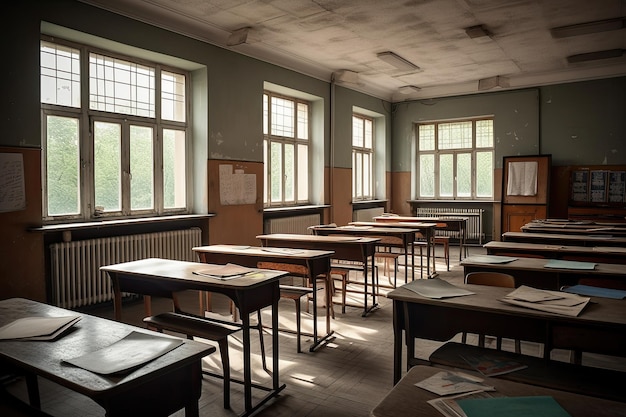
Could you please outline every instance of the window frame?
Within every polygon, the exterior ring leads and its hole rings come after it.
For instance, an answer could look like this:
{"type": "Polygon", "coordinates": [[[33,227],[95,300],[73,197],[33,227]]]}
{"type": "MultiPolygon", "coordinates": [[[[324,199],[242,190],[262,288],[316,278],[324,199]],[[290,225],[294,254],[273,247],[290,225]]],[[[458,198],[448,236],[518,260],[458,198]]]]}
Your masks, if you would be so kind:
{"type": "Polygon", "coordinates": [[[157,215],[187,214],[191,212],[191,191],[193,186],[192,177],[189,173],[192,166],[191,111],[191,73],[186,70],[88,45],[41,34],[40,41],[78,49],[80,56],[80,107],[72,107],[64,105],[40,102],[42,125],[42,217],[44,223],[58,223],[78,221],[87,221],[105,218],[138,218],[157,215]],[[118,123],[123,126],[128,126],[122,132],[121,176],[127,171],[130,156],[128,147],[130,138],[127,134],[131,125],[153,128],[153,140],[152,147],[153,157],[153,206],[149,209],[131,209],[130,179],[121,178],[122,191],[121,198],[122,205],[120,210],[102,212],[96,210],[95,189],[93,125],[98,121],[118,123]],[[122,113],[114,113],[98,110],[92,110],[90,104],[90,56],[93,53],[154,68],[155,117],[145,117],[122,113]],[[50,215],[49,210],[47,172],[47,116],[73,117],[79,121],[79,156],[80,160],[79,199],[79,213],[74,214],[50,215]],[[175,130],[184,132],[185,142],[185,162],[184,207],[164,208],[163,130],[175,130]],[[161,118],[161,85],[163,72],[181,74],[185,80],[184,92],[185,96],[184,111],[185,121],[166,120],[161,118]]]}
{"type": "Polygon", "coordinates": [[[263,117],[264,121],[263,141],[264,183],[264,193],[263,200],[264,208],[301,206],[310,204],[311,192],[311,177],[309,173],[312,161],[312,103],[305,99],[277,93],[267,89],[263,91],[264,111],[263,117]],[[293,124],[294,130],[293,137],[272,135],[272,97],[293,102],[294,106],[293,124]],[[272,200],[271,195],[272,185],[272,166],[271,147],[273,143],[281,146],[281,164],[282,180],[280,185],[281,191],[281,200],[272,200]],[[285,169],[285,145],[292,145],[294,150],[294,197],[293,201],[285,199],[286,180],[285,169]],[[307,158],[306,181],[307,187],[306,198],[300,198],[299,187],[300,180],[299,176],[301,171],[298,167],[298,154],[300,146],[305,146],[307,150],[307,158]],[[298,107],[299,103],[307,106],[307,130],[306,139],[299,138],[298,107]],[[267,111],[265,107],[265,97],[267,97],[267,111]]]}
{"type": "Polygon", "coordinates": [[[492,124],[492,133],[495,122],[494,116],[482,116],[484,117],[419,122],[415,124],[416,151],[416,170],[415,175],[416,181],[415,190],[416,200],[435,200],[448,201],[453,200],[464,201],[493,201],[495,196],[493,181],[493,171],[495,167],[495,138],[491,137],[491,147],[477,147],[477,135],[476,122],[489,120],[492,124]],[[441,150],[439,140],[439,126],[446,124],[472,122],[472,139],[471,147],[447,148],[441,150]],[[478,196],[477,187],[477,153],[488,153],[492,154],[491,196],[478,196]],[[458,167],[458,155],[471,155],[471,191],[469,196],[459,196],[457,171],[458,167]],[[422,155],[433,155],[433,182],[434,195],[421,196],[421,159],[422,155]],[[452,195],[441,196],[441,175],[440,160],[443,155],[452,155],[453,174],[452,179],[452,195]],[[434,129],[434,150],[420,150],[420,126],[427,126],[432,125],[434,129]]]}
{"type": "Polygon", "coordinates": [[[373,200],[374,188],[373,184],[374,178],[375,136],[375,118],[354,112],[352,116],[352,202],[373,200]],[[355,145],[355,136],[354,127],[355,119],[359,119],[362,124],[363,140],[363,146],[359,146],[355,145]],[[369,190],[365,190],[365,171],[363,163],[366,156],[369,156],[369,177],[367,180],[369,190]],[[366,125],[369,121],[371,128],[371,147],[368,148],[365,144],[366,130],[366,125]],[[357,189],[357,175],[361,176],[360,189],[357,189]],[[361,166],[360,171],[354,166],[360,158],[361,166]]]}

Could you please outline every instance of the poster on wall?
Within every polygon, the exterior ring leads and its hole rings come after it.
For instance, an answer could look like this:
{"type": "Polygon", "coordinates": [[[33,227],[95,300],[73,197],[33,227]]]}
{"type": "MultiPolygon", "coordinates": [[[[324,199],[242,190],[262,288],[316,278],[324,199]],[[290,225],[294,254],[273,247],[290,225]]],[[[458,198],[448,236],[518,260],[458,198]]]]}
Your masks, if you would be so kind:
{"type": "Polygon", "coordinates": [[[253,204],[256,202],[257,193],[256,188],[256,174],[246,174],[243,169],[233,169],[233,165],[229,164],[219,164],[220,205],[230,205],[253,204]]]}
{"type": "Polygon", "coordinates": [[[588,185],[589,177],[589,171],[585,170],[578,170],[572,172],[571,185],[571,195],[570,197],[571,201],[580,202],[587,202],[589,198],[589,183],[588,185]]]}
{"type": "Polygon", "coordinates": [[[6,212],[22,210],[26,209],[26,200],[24,176],[24,170],[23,155],[20,153],[0,153],[0,212],[6,212]]]}
{"type": "Polygon", "coordinates": [[[611,171],[609,174],[608,201],[613,202],[620,203],[625,201],[626,191],[626,171],[611,171]]]}
{"type": "Polygon", "coordinates": [[[606,194],[607,184],[607,171],[590,171],[590,201],[599,203],[606,202],[607,198],[606,194]]]}

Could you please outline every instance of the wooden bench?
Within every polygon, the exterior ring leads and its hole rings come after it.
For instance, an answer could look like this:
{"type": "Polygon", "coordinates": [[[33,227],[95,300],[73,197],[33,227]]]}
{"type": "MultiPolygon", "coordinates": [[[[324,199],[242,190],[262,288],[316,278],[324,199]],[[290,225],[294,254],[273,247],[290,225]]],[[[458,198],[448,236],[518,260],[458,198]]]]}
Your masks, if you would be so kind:
{"type": "Polygon", "coordinates": [[[473,369],[463,358],[462,355],[502,357],[520,363],[527,365],[527,368],[498,376],[496,377],[513,381],[592,396],[617,401],[626,402],[626,385],[622,382],[626,380],[626,372],[592,367],[562,362],[526,355],[452,342],[448,342],[430,355],[429,360],[433,365],[464,369],[473,369]]]}
{"type": "MultiPolygon", "coordinates": [[[[240,326],[235,323],[229,324],[225,322],[223,323],[186,313],[176,312],[166,312],[151,316],[145,317],[143,320],[149,327],[161,332],[165,330],[186,335],[189,340],[197,337],[217,342],[220,352],[223,372],[223,376],[204,370],[202,372],[208,375],[223,379],[223,394],[224,408],[230,409],[230,382],[232,379],[230,375],[230,365],[228,349],[228,336],[240,330],[240,326]]],[[[265,366],[265,356],[262,348],[263,361],[265,366]]]]}

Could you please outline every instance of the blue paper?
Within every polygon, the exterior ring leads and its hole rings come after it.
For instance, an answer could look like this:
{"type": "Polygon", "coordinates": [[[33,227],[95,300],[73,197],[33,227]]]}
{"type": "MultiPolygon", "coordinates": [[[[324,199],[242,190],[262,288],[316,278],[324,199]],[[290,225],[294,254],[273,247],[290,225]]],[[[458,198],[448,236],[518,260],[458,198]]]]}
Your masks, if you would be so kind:
{"type": "Polygon", "coordinates": [[[598,287],[583,285],[573,285],[575,286],[568,287],[562,290],[565,292],[588,296],[601,297],[605,298],[618,299],[622,299],[626,298],[626,291],[614,289],[598,287]]]}
{"type": "Polygon", "coordinates": [[[467,417],[571,417],[569,413],[562,408],[556,400],[549,396],[534,396],[530,397],[500,397],[475,399],[457,400],[458,404],[465,413],[467,417]]]}

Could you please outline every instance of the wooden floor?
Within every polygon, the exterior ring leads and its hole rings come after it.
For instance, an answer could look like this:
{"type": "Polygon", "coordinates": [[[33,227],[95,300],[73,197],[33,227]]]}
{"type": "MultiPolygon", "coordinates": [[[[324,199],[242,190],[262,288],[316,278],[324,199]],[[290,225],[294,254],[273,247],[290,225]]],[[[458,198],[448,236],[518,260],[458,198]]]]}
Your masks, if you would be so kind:
{"type": "MultiPolygon", "coordinates": [[[[344,315],[336,304],[336,319],[332,321],[334,339],[312,353],[307,350],[312,339],[303,336],[303,353],[296,353],[295,335],[280,332],[280,379],[287,387],[278,398],[271,400],[256,416],[319,416],[366,417],[392,387],[393,344],[391,300],[379,296],[379,308],[365,317],[361,317],[362,308],[348,307],[344,315]]],[[[57,417],[100,417],[105,414],[98,405],[86,398],[40,378],[43,410],[57,417]]],[[[243,411],[243,388],[235,383],[231,384],[232,411],[222,408],[222,380],[205,376],[200,404],[200,415],[209,417],[235,416],[243,411]]],[[[454,283],[462,283],[462,269],[458,264],[458,247],[451,247],[451,271],[447,273],[442,259],[437,259],[437,267],[440,277],[454,283]]],[[[230,352],[233,377],[241,378],[241,340],[236,334],[230,340],[230,352]]],[[[136,301],[124,305],[123,321],[142,326],[143,303],[136,301]]],[[[583,361],[590,365],[626,370],[626,360],[585,355],[583,361]]],[[[279,306],[281,327],[295,328],[294,301],[282,299],[279,306]]],[[[253,374],[256,382],[270,384],[270,376],[262,369],[258,346],[259,337],[253,334],[254,369],[253,374]]],[[[204,359],[204,368],[220,373],[220,356],[216,353],[204,359]]],[[[189,292],[182,299],[185,308],[195,312],[198,308],[198,294],[189,292]]],[[[113,316],[113,306],[107,305],[85,311],[91,314],[108,318],[113,316]]],[[[227,314],[229,303],[217,295],[213,300],[213,308],[216,313],[227,314]]],[[[17,380],[7,388],[24,399],[24,382],[17,380]]],[[[417,353],[418,357],[425,358],[441,343],[430,342],[417,353]]],[[[164,300],[153,300],[154,312],[169,309],[169,303],[164,300]]],[[[522,353],[536,355],[540,351],[539,346],[524,343],[522,353]]],[[[310,314],[303,313],[303,328],[310,331],[310,314]]],[[[362,294],[349,293],[352,302],[362,302],[362,294]]],[[[567,360],[567,352],[554,352],[553,358],[567,360]]],[[[404,267],[400,267],[398,275],[399,284],[404,282],[404,267]]],[[[485,253],[482,248],[471,248],[471,253],[485,253]]],[[[270,313],[264,313],[264,323],[270,323],[270,313]]],[[[265,332],[266,346],[271,344],[270,334],[265,332]]],[[[381,284],[387,283],[387,277],[381,276],[381,284]]],[[[185,416],[181,410],[173,416],[185,416]]],[[[264,391],[256,391],[255,395],[262,396],[264,391]]],[[[324,327],[321,319],[320,328],[324,327]]],[[[339,292],[335,299],[339,300],[339,292]]]]}

